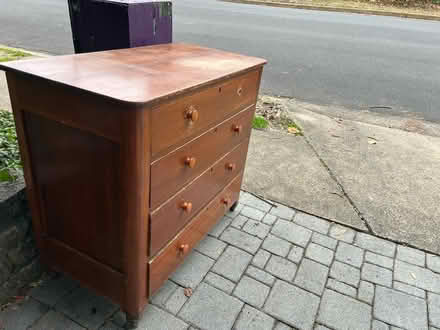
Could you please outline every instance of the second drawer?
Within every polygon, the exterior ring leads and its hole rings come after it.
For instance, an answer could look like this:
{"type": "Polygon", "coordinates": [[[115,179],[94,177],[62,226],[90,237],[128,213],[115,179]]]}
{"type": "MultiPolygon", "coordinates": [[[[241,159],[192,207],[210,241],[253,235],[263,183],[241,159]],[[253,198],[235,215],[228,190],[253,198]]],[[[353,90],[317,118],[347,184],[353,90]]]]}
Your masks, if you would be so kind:
{"type": "Polygon", "coordinates": [[[244,166],[249,139],[246,139],[232,151],[217,162],[193,182],[158,209],[152,212],[150,218],[150,231],[151,235],[150,242],[150,256],[155,255],[192,217],[200,209],[211,199],[233,178],[242,170],[244,166]]]}

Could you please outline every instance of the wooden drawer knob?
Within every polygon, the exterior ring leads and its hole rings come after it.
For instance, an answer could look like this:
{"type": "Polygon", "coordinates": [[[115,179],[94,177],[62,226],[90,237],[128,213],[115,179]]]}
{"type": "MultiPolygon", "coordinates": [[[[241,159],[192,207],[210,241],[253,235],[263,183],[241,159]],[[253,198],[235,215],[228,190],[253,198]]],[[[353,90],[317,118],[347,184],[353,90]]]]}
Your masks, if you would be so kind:
{"type": "Polygon", "coordinates": [[[238,96],[242,96],[243,92],[243,90],[240,86],[237,90],[237,94],[238,96]]]}
{"type": "Polygon", "coordinates": [[[240,125],[234,125],[233,127],[233,131],[237,133],[238,134],[240,134],[242,130],[242,126],[240,125]]]}
{"type": "Polygon", "coordinates": [[[185,212],[190,213],[192,209],[192,203],[190,202],[183,202],[181,205],[181,207],[185,212]]]}
{"type": "Polygon", "coordinates": [[[189,250],[189,245],[187,244],[181,244],[179,247],[179,252],[184,255],[185,254],[187,254],[189,250]]]}
{"type": "Polygon", "coordinates": [[[226,166],[227,170],[231,171],[235,170],[236,166],[236,164],[234,163],[227,163],[226,166]]]}
{"type": "Polygon", "coordinates": [[[185,165],[191,168],[194,168],[196,164],[196,158],[194,157],[186,157],[185,161],[185,165]]]}
{"type": "Polygon", "coordinates": [[[221,202],[226,206],[229,206],[231,202],[231,201],[228,197],[224,197],[226,198],[223,198],[221,202]]]}
{"type": "Polygon", "coordinates": [[[197,109],[195,107],[191,106],[190,106],[188,110],[187,110],[185,114],[185,118],[191,121],[192,122],[196,122],[199,118],[199,113],[197,109]]]}

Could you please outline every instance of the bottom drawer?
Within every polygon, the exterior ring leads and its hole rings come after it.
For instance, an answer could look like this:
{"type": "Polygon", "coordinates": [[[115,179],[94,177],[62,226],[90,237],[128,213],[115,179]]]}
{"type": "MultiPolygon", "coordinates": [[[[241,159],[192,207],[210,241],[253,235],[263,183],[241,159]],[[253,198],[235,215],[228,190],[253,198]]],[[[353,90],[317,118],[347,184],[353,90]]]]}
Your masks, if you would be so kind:
{"type": "Polygon", "coordinates": [[[177,236],[171,243],[162,250],[163,251],[148,263],[148,297],[154,294],[157,289],[166,281],[171,274],[180,264],[193,248],[225,213],[234,202],[238,200],[243,173],[242,171],[236,178],[232,180],[230,184],[225,188],[205,207],[194,218],[177,236]]]}

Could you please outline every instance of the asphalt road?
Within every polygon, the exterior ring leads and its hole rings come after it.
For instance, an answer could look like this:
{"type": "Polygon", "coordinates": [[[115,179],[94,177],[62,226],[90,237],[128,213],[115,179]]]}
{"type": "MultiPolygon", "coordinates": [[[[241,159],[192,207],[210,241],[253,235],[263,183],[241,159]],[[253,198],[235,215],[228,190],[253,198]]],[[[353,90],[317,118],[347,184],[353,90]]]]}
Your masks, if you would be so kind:
{"type": "MultiPolygon", "coordinates": [[[[278,95],[291,96],[310,103],[341,105],[357,110],[378,106],[391,107],[375,111],[405,114],[414,114],[427,120],[440,122],[440,22],[375,16],[302,10],[227,3],[213,0],[174,0],[174,17],[175,41],[190,42],[267,58],[269,62],[264,74],[262,88],[263,92],[278,95]]],[[[67,0],[14,0],[2,2],[0,9],[0,43],[58,54],[73,53],[67,5],[67,0]]]]}

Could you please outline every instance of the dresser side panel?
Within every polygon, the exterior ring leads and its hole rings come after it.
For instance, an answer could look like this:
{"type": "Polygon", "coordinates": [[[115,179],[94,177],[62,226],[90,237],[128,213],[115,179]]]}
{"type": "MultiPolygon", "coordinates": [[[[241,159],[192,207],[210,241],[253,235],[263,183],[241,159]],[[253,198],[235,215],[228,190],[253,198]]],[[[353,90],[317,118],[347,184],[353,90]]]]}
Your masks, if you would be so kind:
{"type": "Polygon", "coordinates": [[[120,132],[118,108],[96,98],[90,103],[87,94],[83,99],[81,95],[67,89],[59,92],[69,99],[64,101],[69,106],[65,109],[50,97],[59,91],[51,84],[42,80],[39,85],[46,95],[36,95],[29,87],[31,77],[20,76],[8,71],[8,82],[13,108],[32,217],[34,231],[43,262],[51,268],[68,273],[85,285],[119,303],[123,301],[124,288],[122,246],[120,236],[122,224],[119,214],[119,176],[120,158],[119,133],[111,137],[99,132],[120,132]],[[102,124],[99,120],[103,109],[107,109],[104,120],[106,129],[102,130],[102,124]],[[72,120],[73,109],[76,120],[72,120]]]}

